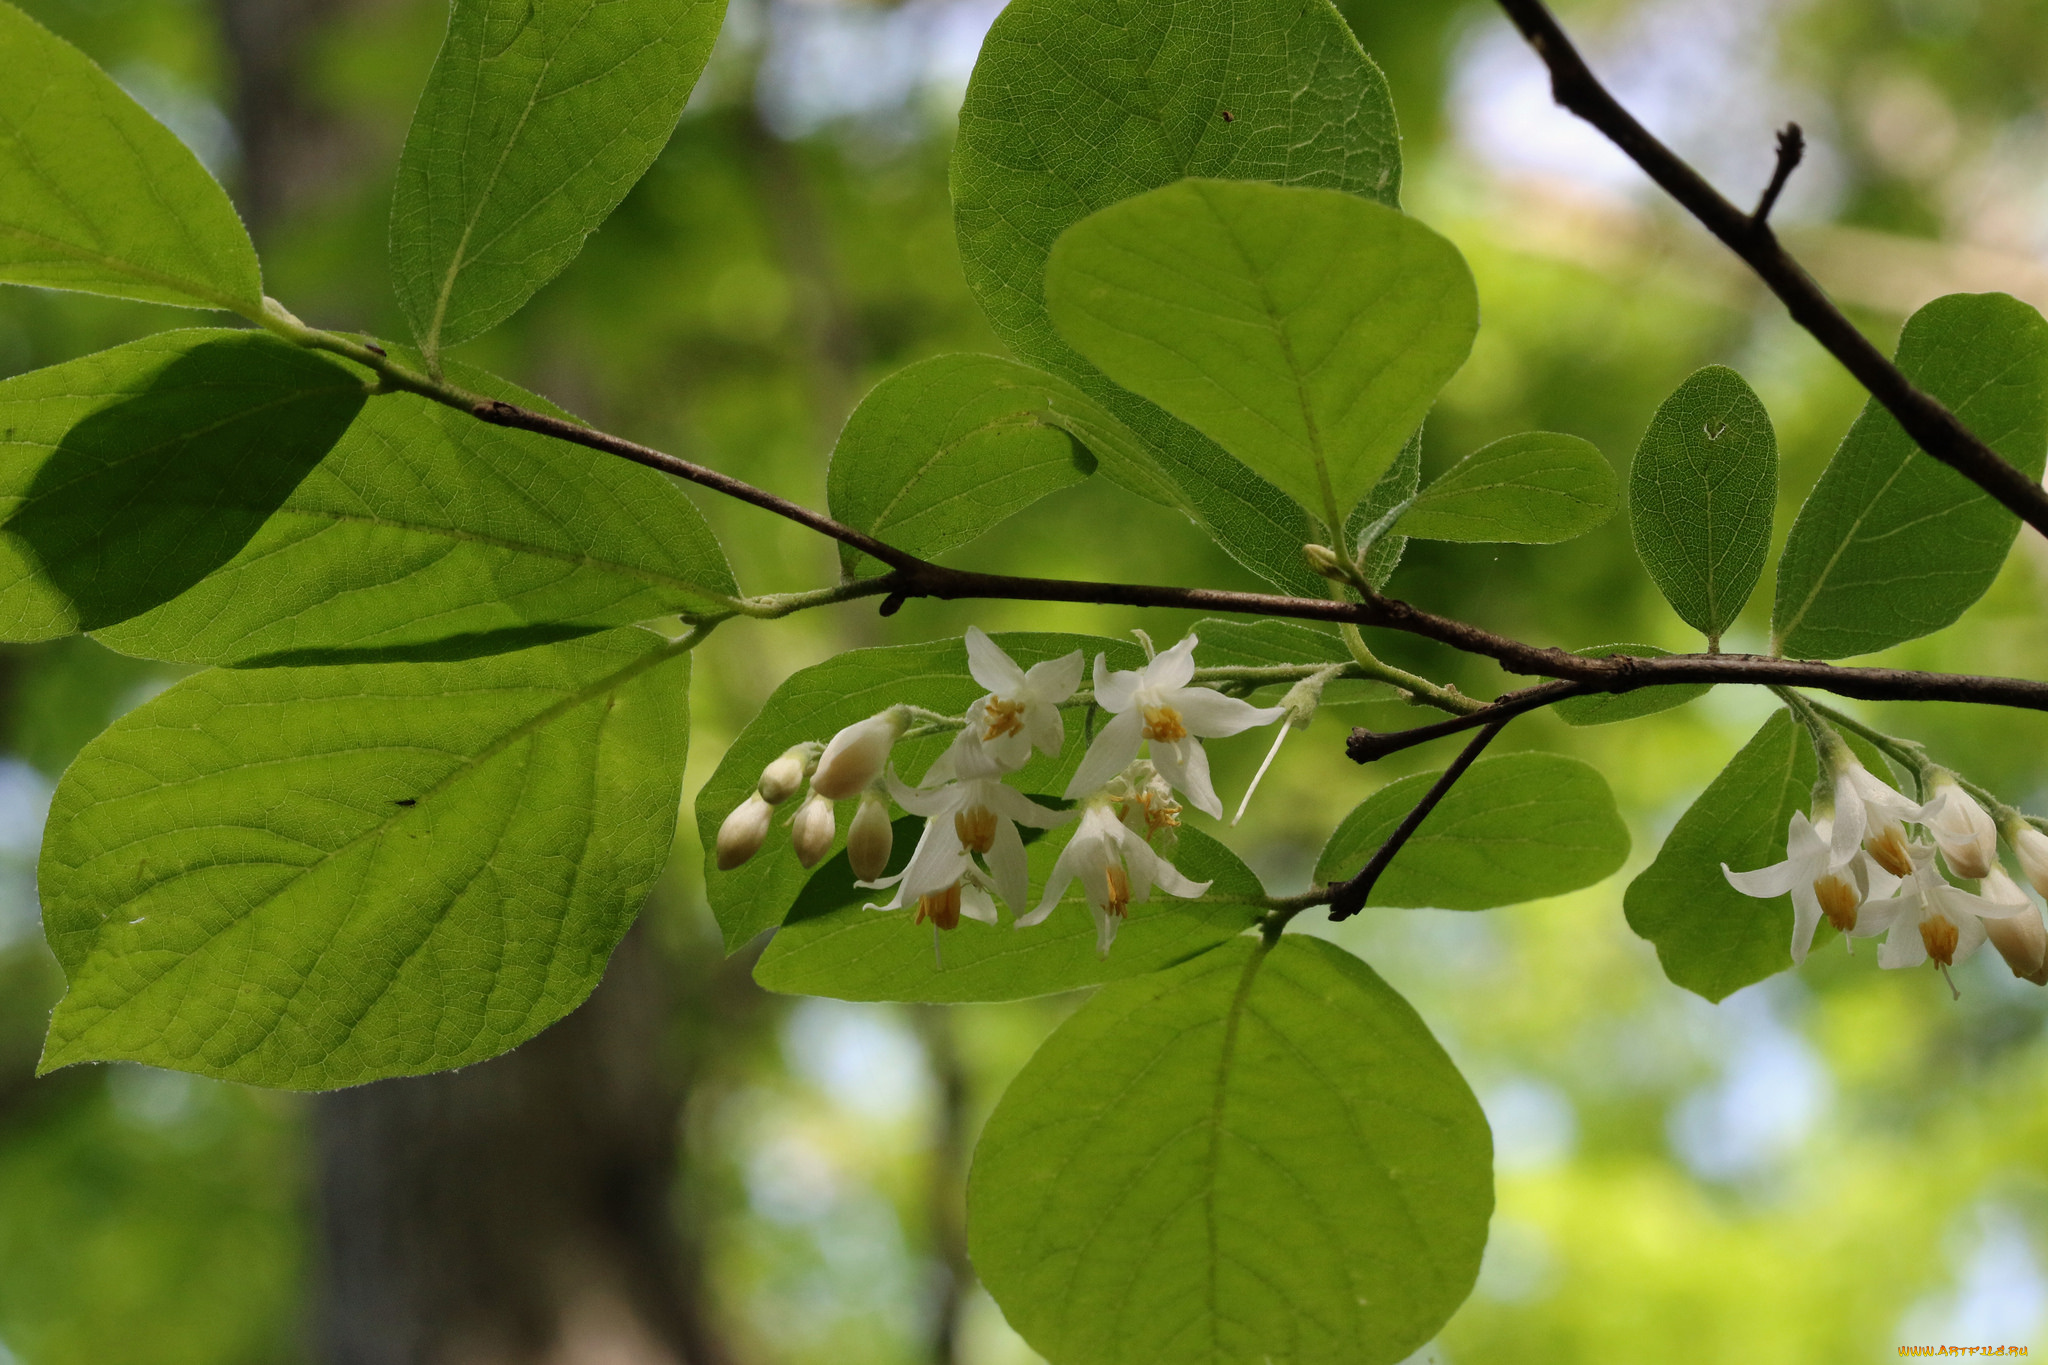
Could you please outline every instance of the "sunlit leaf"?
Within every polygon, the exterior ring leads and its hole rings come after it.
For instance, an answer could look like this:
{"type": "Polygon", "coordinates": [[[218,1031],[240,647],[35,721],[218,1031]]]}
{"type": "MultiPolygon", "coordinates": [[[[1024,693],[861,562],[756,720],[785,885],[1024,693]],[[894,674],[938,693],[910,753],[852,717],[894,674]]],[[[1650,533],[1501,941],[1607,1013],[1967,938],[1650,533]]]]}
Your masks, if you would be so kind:
{"type": "MultiPolygon", "coordinates": [[[[1711,691],[1712,684],[1666,684],[1639,688],[1629,692],[1572,697],[1556,703],[1551,708],[1558,718],[1573,726],[1591,726],[1615,723],[1655,714],[1682,705],[1711,691]]],[[[1599,658],[1626,656],[1646,658],[1668,657],[1671,652],[1656,646],[1624,643],[1590,647],[1572,652],[1580,657],[1599,658]]]]}
{"type": "Polygon", "coordinates": [[[1575,436],[1533,431],[1499,440],[1464,458],[1420,492],[1412,508],[1396,523],[1404,536],[1450,541],[1551,544],[1580,536],[1609,520],[1618,506],[1617,480],[1605,459],[1592,444],[1575,436]]]}

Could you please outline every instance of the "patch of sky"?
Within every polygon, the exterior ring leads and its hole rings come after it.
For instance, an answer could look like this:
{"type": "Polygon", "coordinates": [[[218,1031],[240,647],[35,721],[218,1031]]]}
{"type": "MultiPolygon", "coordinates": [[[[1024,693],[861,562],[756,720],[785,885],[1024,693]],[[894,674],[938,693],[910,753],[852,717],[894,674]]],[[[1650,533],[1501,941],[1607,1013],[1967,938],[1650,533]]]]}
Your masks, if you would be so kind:
{"type": "Polygon", "coordinates": [[[782,1049],[790,1070],[822,1091],[834,1104],[872,1121],[897,1121],[913,1117],[929,1104],[932,1086],[922,1046],[914,1033],[894,1009],[808,997],[792,1008],[783,1030],[782,1049]]]}
{"type": "Polygon", "coordinates": [[[1493,1134],[1496,1171],[1507,1175],[1549,1169],[1569,1160],[1577,1145],[1578,1127],[1576,1110],[1567,1094],[1555,1084],[1534,1075],[1516,1075],[1486,1089],[1479,1097],[1493,1134]]]}
{"type": "Polygon", "coordinates": [[[239,160],[240,148],[231,121],[219,106],[163,68],[152,63],[138,62],[123,65],[109,74],[143,108],[177,135],[215,177],[223,177],[239,160]]]}
{"type": "Polygon", "coordinates": [[[2048,1324],[2048,1279],[2044,1279],[2040,1258],[2025,1219],[2012,1207],[1988,1200],[1977,1203],[1946,1239],[1948,1260],[1955,1269],[1954,1287],[1919,1299],[1904,1313],[1898,1328],[1898,1344],[2000,1345],[2029,1342],[2048,1324]]]}
{"type": "Polygon", "coordinates": [[[14,758],[0,758],[0,951],[33,932],[39,919],[33,868],[53,790],[52,782],[32,766],[14,758]]]}
{"type": "Polygon", "coordinates": [[[836,122],[857,121],[883,130],[894,124],[907,136],[916,136],[931,116],[956,112],[985,34],[1003,7],[1002,0],[913,0],[891,7],[826,0],[773,0],[761,17],[764,41],[755,91],[765,120],[779,137],[800,138],[836,122]]]}
{"type": "Polygon", "coordinates": [[[1502,1303],[1525,1304],[1541,1300],[1555,1289],[1560,1278],[1557,1260],[1549,1237],[1540,1226],[1498,1213],[1492,1222],[1476,1286],[1478,1295],[1502,1303]]]}
{"type": "Polygon", "coordinates": [[[1681,1097],[1667,1115],[1667,1138],[1674,1154],[1699,1178],[1722,1183],[1749,1183],[1779,1174],[1826,1114],[1833,1098],[1833,1081],[1823,1059],[1787,1017],[1800,992],[1796,982],[1775,978],[1735,994],[1717,1006],[1686,996],[1686,1034],[1709,1060],[1716,1074],[1681,1097]]]}

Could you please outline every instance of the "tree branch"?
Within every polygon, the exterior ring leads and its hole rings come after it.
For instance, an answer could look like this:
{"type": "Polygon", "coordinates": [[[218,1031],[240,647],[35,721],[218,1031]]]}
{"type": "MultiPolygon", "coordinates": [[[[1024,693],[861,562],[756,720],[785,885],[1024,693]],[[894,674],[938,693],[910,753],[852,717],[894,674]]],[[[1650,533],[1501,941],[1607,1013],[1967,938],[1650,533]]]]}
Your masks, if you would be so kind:
{"type": "Polygon", "coordinates": [[[1798,123],[1790,121],[1777,137],[1777,157],[1773,174],[1755,209],[1750,216],[1752,230],[1761,230],[1765,228],[1769,215],[1791,175],[1804,157],[1804,140],[1803,131],[1798,123]]]}
{"type": "Polygon", "coordinates": [[[1375,884],[1391,861],[1487,746],[1513,718],[1513,713],[1496,715],[1488,721],[1376,851],[1356,876],[1331,888],[1329,903],[1329,918],[1333,923],[1351,917],[1363,908],[1375,884]]]}
{"type": "MultiPolygon", "coordinates": [[[[2009,464],[1936,399],[1914,386],[1845,316],[1777,240],[1763,219],[1775,197],[1768,193],[1755,218],[1739,209],[1647,130],[1601,85],[1542,0],[1497,0],[1550,71],[1555,102],[1592,125],[1631,157],[1653,180],[1749,266],[1785,304],[1792,317],[1819,341],[1895,418],[1924,452],[1961,473],[2042,534],[2048,535],[2048,495],[2037,482],[2009,464]]],[[[1790,174],[1782,141],[1779,171],[1790,174]]]]}
{"type": "Polygon", "coordinates": [[[1375,732],[1359,727],[1353,729],[1346,742],[1346,753],[1355,763],[1366,764],[1437,738],[1502,721],[1574,696],[1585,695],[1590,690],[1578,682],[1554,681],[1507,694],[1472,712],[1441,722],[1390,732],[1375,732]]]}

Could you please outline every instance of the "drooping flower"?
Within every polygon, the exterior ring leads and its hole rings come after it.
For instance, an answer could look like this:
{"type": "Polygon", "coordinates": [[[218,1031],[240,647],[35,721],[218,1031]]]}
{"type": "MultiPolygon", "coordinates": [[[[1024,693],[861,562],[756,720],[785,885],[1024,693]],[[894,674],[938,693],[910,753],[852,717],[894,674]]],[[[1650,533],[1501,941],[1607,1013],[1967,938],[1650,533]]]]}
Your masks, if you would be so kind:
{"type": "Polygon", "coordinates": [[[779,805],[797,793],[819,756],[822,746],[812,740],[792,746],[765,767],[757,785],[758,794],[771,805],[779,805]]]}
{"type": "Polygon", "coordinates": [[[1112,805],[1129,830],[1161,855],[1170,858],[1178,846],[1178,830],[1182,808],[1173,798],[1172,789],[1150,761],[1138,760],[1105,786],[1102,794],[1112,805]]]}
{"type": "Polygon", "coordinates": [[[1054,865],[1039,906],[1016,922],[1020,929],[1043,923],[1075,880],[1079,880],[1098,929],[1098,952],[1106,956],[1131,902],[1145,903],[1155,885],[1183,899],[1204,894],[1211,882],[1192,882],[1150,848],[1143,839],[1131,831],[1109,800],[1093,800],[1084,805],[1080,826],[1054,865]]]}
{"type": "Polygon", "coordinates": [[[1749,896],[1768,899],[1791,893],[1796,914],[1790,951],[1795,963],[1802,963],[1810,950],[1812,938],[1823,916],[1843,935],[1865,938],[1881,930],[1881,925],[1860,924],[1860,909],[1870,895],[1873,874],[1884,881],[1880,894],[1890,889],[1891,878],[1881,870],[1873,868],[1862,853],[1853,851],[1847,860],[1837,865],[1832,841],[1833,821],[1827,814],[1812,822],[1805,813],[1794,811],[1788,825],[1786,860],[1748,872],[1737,872],[1722,864],[1723,875],[1735,890],[1749,896]]]}
{"type": "Polygon", "coordinates": [[[1034,747],[1048,756],[1057,756],[1064,744],[1064,722],[1059,708],[1079,687],[1085,657],[1080,650],[1024,669],[977,627],[968,627],[965,640],[971,675],[990,691],[967,708],[964,726],[953,746],[978,748],[1000,772],[1013,772],[1024,765],[1034,747]]]}
{"type": "Polygon", "coordinates": [[[1907,845],[1911,871],[1891,898],[1872,901],[1867,907],[1874,926],[1880,919],[1889,932],[1879,951],[1879,966],[1886,969],[1914,967],[1933,959],[1947,979],[1950,968],[1966,959],[1986,941],[1985,919],[2013,917],[2030,904],[2001,904],[1954,886],[1944,879],[1934,861],[1932,845],[1907,845]]]}
{"type": "Polygon", "coordinates": [[[2016,815],[2009,815],[2005,834],[2021,866],[2023,874],[2036,891],[2048,898],[2048,837],[2016,815]]]}
{"type": "Polygon", "coordinates": [[[1830,755],[1834,770],[1833,792],[1834,810],[1831,844],[1837,865],[1845,865],[1859,844],[1879,867],[1894,877],[1906,878],[1912,871],[1904,822],[1917,819],[1921,807],[1868,771],[1843,744],[1830,755]]]}
{"type": "Polygon", "coordinates": [[[1942,770],[1933,776],[1931,798],[1911,817],[1928,828],[1954,876],[1967,879],[1984,879],[1997,863],[1997,828],[1991,816],[1958,782],[1954,775],[1942,770]]]}
{"type": "Polygon", "coordinates": [[[1994,864],[1980,883],[1979,894],[1988,901],[1998,904],[2016,904],[2024,907],[2012,916],[1984,920],[1984,926],[1989,940],[2005,960],[2015,976],[2038,985],[2048,985],[2048,930],[2041,913],[2003,870],[1994,864]]]}
{"type": "Polygon", "coordinates": [[[1190,686],[1194,671],[1192,653],[1199,641],[1191,634],[1137,671],[1109,670],[1104,655],[1098,655],[1094,664],[1095,702],[1116,716],[1099,732],[1065,793],[1070,799],[1086,796],[1102,788],[1137,756],[1141,743],[1150,742],[1150,759],[1172,788],[1183,793],[1195,807],[1217,818],[1223,814],[1200,738],[1224,738],[1280,719],[1287,713],[1283,707],[1259,708],[1206,687],[1190,686]]]}
{"type": "Polygon", "coordinates": [[[877,789],[871,788],[862,793],[857,811],[849,828],[847,846],[850,866],[857,881],[873,881],[884,875],[893,846],[893,827],[889,816],[887,799],[877,789]]]}
{"type": "Polygon", "coordinates": [[[982,856],[995,891],[1017,912],[1028,898],[1028,867],[1018,823],[1046,829],[1068,822],[1072,813],[1049,810],[1001,782],[1000,774],[986,756],[970,753],[955,756],[956,778],[934,788],[910,788],[890,773],[887,777],[890,792],[904,809],[928,821],[904,871],[895,877],[867,882],[876,887],[896,886],[896,895],[888,904],[869,908],[895,910],[959,884],[974,866],[974,855],[982,856]]]}
{"type": "Polygon", "coordinates": [[[881,775],[893,746],[910,723],[909,709],[898,705],[846,727],[834,735],[819,758],[811,779],[813,792],[834,801],[854,796],[872,784],[881,775]]]}
{"type": "Polygon", "coordinates": [[[814,789],[801,805],[792,821],[791,830],[792,844],[801,865],[807,869],[816,865],[830,850],[836,831],[835,813],[832,801],[814,789]]]}
{"type": "Polygon", "coordinates": [[[716,840],[715,859],[719,871],[730,871],[749,861],[762,845],[769,831],[774,807],[754,791],[722,821],[716,840]]]}

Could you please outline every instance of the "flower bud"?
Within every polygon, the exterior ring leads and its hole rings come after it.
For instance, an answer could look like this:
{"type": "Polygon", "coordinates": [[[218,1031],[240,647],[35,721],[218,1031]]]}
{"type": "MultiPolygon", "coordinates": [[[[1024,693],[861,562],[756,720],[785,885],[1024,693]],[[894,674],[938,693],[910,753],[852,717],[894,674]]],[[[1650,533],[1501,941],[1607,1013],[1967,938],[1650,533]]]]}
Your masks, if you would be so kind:
{"type": "Polygon", "coordinates": [[[1967,879],[1983,879],[1996,864],[1997,829],[1988,812],[1946,771],[1934,774],[1931,797],[1918,813],[1918,819],[1927,826],[1954,876],[1967,879]]]}
{"type": "Polygon", "coordinates": [[[817,792],[814,788],[793,819],[791,829],[792,843],[800,864],[807,869],[816,865],[830,851],[836,831],[835,813],[832,801],[817,792]]]}
{"type": "Polygon", "coordinates": [[[2006,961],[2016,977],[2041,985],[2048,985],[2048,929],[2039,910],[2026,901],[2025,895],[2002,869],[1993,866],[1982,881],[1980,892],[1986,899],[1999,904],[2025,903],[2027,907],[2018,915],[2001,918],[1986,918],[1982,921],[1990,941],[2006,961]]]}
{"type": "Polygon", "coordinates": [[[812,793],[834,800],[849,798],[867,788],[880,776],[894,743],[908,726],[908,709],[898,706],[839,730],[825,747],[812,778],[812,793]]]}
{"type": "Polygon", "coordinates": [[[2036,891],[2048,898],[2048,836],[2030,825],[2016,819],[2007,827],[2006,836],[2018,859],[2024,875],[2036,891]]]}
{"type": "Polygon", "coordinates": [[[872,789],[862,794],[858,809],[849,829],[847,844],[850,865],[858,882],[874,882],[884,875],[892,849],[893,833],[886,798],[872,789]]]}
{"type": "Polygon", "coordinates": [[[761,848],[769,829],[773,808],[757,793],[751,794],[729,814],[721,826],[716,841],[715,856],[717,869],[728,872],[746,863],[761,848]]]}
{"type": "Polygon", "coordinates": [[[1324,577],[1341,582],[1350,580],[1344,564],[1337,554],[1327,546],[1312,543],[1303,545],[1303,553],[1313,571],[1324,577]]]}
{"type": "Polygon", "coordinates": [[[791,747],[763,770],[757,789],[762,798],[771,805],[779,805],[794,796],[810,773],[822,747],[815,742],[805,742],[791,747]]]}

